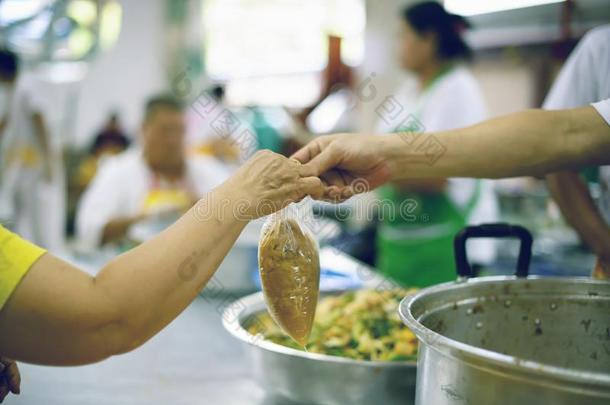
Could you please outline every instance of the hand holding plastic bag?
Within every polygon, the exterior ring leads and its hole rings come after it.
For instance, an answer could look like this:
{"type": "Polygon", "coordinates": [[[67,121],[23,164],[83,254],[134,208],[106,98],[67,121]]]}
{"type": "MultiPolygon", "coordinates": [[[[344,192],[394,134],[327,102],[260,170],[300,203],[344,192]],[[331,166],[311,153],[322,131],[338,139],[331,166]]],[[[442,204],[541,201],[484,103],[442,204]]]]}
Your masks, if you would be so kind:
{"type": "Polygon", "coordinates": [[[309,229],[302,223],[303,218],[311,218],[311,202],[308,198],[297,204],[292,204],[269,217],[263,227],[259,244],[259,266],[263,290],[269,313],[280,328],[300,345],[305,346],[308,340],[313,323],[319,292],[320,267],[318,245],[309,229]]]}

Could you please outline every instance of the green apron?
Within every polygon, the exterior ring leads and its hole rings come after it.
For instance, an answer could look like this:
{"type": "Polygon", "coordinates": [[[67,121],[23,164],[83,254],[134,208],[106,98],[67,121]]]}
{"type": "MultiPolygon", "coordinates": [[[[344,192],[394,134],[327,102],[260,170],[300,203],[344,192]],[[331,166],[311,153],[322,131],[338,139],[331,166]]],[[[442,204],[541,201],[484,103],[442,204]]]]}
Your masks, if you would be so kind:
{"type": "Polygon", "coordinates": [[[382,208],[389,204],[393,209],[394,215],[387,214],[393,210],[385,212],[377,233],[377,260],[376,267],[384,274],[406,286],[423,287],[452,280],[456,277],[453,252],[453,238],[457,232],[465,226],[468,218],[478,200],[480,193],[480,184],[477,180],[475,191],[465,207],[461,208],[451,201],[445,193],[433,194],[405,193],[390,185],[382,187],[379,192],[382,202],[382,208]],[[416,204],[412,204],[415,208],[406,215],[400,215],[400,204],[408,200],[413,200],[416,204]]]}
{"type": "MultiPolygon", "coordinates": [[[[479,198],[481,182],[477,181],[475,191],[465,207],[459,208],[445,193],[431,194],[404,192],[391,185],[382,186],[379,190],[383,212],[376,237],[377,259],[376,266],[381,273],[406,286],[423,287],[455,279],[456,275],[453,254],[453,238],[458,231],[464,227],[479,198]]],[[[419,116],[423,99],[442,76],[451,69],[442,70],[424,92],[415,109],[415,115],[419,116]]],[[[397,128],[396,131],[410,130],[408,128],[397,128]]]]}

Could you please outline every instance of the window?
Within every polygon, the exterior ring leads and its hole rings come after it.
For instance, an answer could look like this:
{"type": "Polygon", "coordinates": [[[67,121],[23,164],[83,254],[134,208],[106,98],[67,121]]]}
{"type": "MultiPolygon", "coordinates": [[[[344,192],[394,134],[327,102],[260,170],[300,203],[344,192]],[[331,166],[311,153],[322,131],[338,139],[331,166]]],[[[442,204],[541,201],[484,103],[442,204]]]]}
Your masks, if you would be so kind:
{"type": "Polygon", "coordinates": [[[447,10],[453,13],[467,16],[502,11],[539,5],[562,2],[566,0],[445,0],[444,4],[447,10]]]}
{"type": "Polygon", "coordinates": [[[227,97],[234,104],[284,105],[292,107],[307,106],[317,100],[320,90],[319,73],[327,64],[327,35],[332,34],[343,38],[342,58],[346,64],[355,65],[361,62],[364,49],[365,10],[364,0],[207,0],[203,3],[205,62],[207,73],[213,79],[227,82],[227,97]]]}

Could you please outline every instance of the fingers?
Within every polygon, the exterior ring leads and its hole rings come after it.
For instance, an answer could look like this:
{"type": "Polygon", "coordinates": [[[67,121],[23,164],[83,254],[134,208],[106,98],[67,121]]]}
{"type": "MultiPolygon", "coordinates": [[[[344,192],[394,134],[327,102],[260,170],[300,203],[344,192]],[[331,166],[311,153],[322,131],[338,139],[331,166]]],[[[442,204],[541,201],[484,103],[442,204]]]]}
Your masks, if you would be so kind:
{"type": "Polygon", "coordinates": [[[315,175],[319,175],[328,171],[338,166],[341,162],[341,156],[340,151],[336,145],[331,143],[317,155],[307,162],[304,166],[312,169],[315,175]]]}
{"type": "Polygon", "coordinates": [[[304,164],[307,163],[316,156],[322,151],[323,146],[321,142],[322,138],[318,138],[300,149],[290,157],[295,159],[304,164]]]}
{"type": "Polygon", "coordinates": [[[334,186],[340,188],[344,188],[347,184],[344,175],[337,170],[330,170],[319,176],[323,181],[327,187],[334,186]]]}
{"type": "Polygon", "coordinates": [[[309,195],[315,198],[319,198],[323,196],[324,192],[324,188],[321,180],[318,177],[313,176],[309,177],[300,178],[299,183],[300,189],[304,195],[309,195]]]}
{"type": "Polygon", "coordinates": [[[336,140],[340,138],[344,134],[336,134],[323,136],[318,137],[296,152],[291,157],[299,161],[304,164],[309,163],[313,159],[324,151],[331,144],[336,140]]]}
{"type": "Polygon", "coordinates": [[[304,178],[307,177],[317,176],[317,174],[315,170],[316,169],[310,166],[304,165],[303,165],[299,163],[299,165],[297,169],[298,171],[299,176],[304,178]]]}
{"type": "Polygon", "coordinates": [[[12,393],[16,394],[20,394],[20,388],[21,378],[17,364],[14,361],[7,366],[4,373],[6,380],[8,384],[8,387],[12,393]]]}

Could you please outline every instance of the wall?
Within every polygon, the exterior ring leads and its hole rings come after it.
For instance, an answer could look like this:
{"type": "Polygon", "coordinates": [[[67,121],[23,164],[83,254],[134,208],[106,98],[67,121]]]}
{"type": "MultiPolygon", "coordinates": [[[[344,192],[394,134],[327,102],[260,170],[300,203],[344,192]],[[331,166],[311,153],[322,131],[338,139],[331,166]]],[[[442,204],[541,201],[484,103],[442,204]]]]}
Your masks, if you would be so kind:
{"type": "Polygon", "coordinates": [[[86,145],[104,122],[111,110],[116,109],[120,112],[125,129],[133,133],[137,131],[144,102],[152,93],[164,90],[166,86],[164,55],[164,20],[165,0],[122,0],[123,22],[119,39],[112,49],[100,55],[91,63],[89,71],[80,85],[78,96],[78,104],[71,144],[86,145]]]}
{"type": "Polygon", "coordinates": [[[385,0],[381,2],[368,0],[366,5],[367,19],[365,42],[365,55],[363,63],[357,70],[358,79],[361,84],[368,78],[377,91],[377,97],[367,97],[366,100],[361,99],[360,108],[361,112],[359,126],[362,131],[372,131],[378,119],[375,110],[385,98],[400,84],[404,77],[398,65],[396,44],[400,27],[400,10],[406,5],[415,1],[395,0],[385,0]]]}

